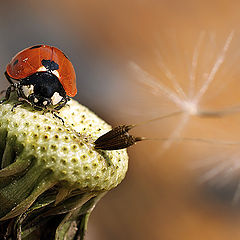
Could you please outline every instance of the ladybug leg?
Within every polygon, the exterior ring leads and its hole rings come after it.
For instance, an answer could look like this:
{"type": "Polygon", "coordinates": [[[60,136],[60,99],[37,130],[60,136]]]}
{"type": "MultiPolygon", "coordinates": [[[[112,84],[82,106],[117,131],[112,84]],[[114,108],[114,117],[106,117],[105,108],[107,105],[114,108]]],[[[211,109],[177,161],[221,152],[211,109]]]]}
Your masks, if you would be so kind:
{"type": "Polygon", "coordinates": [[[45,109],[44,109],[41,107],[37,106],[32,103],[30,103],[33,108],[38,111],[43,111],[42,115],[43,114],[44,115],[45,111],[46,113],[45,109]]]}
{"type": "Polygon", "coordinates": [[[45,111],[46,113],[45,109],[41,108],[43,107],[37,106],[33,103],[29,102],[29,103],[35,110],[39,111],[43,111],[42,115],[43,114],[44,115],[45,111]]]}
{"type": "Polygon", "coordinates": [[[51,112],[52,113],[59,114],[60,112],[54,108],[50,110],[51,112]]]}
{"type": "Polygon", "coordinates": [[[42,115],[43,115],[47,112],[49,111],[47,110],[49,109],[45,108],[40,109],[42,110],[42,115]]]}
{"type": "Polygon", "coordinates": [[[66,105],[66,103],[71,99],[68,97],[64,98],[63,99],[58,106],[53,109],[55,110],[59,110],[66,105]]]}
{"type": "Polygon", "coordinates": [[[25,98],[19,97],[18,100],[19,102],[20,100],[21,104],[16,104],[17,106],[23,104],[25,102],[32,106],[35,110],[40,111],[44,110],[43,109],[43,108],[37,106],[32,102],[25,98]]]}
{"type": "Polygon", "coordinates": [[[8,74],[6,70],[5,73],[4,73],[7,80],[12,84],[14,84],[10,76],[8,74]]]}
{"type": "Polygon", "coordinates": [[[30,102],[31,106],[36,110],[39,111],[43,111],[42,114],[44,115],[46,111],[45,109],[39,106],[37,106],[33,103],[30,102]]]}
{"type": "Polygon", "coordinates": [[[6,101],[9,100],[11,92],[15,90],[16,88],[14,84],[12,84],[7,88],[6,92],[5,97],[4,99],[0,101],[0,105],[1,104],[6,101]]]}
{"type": "Polygon", "coordinates": [[[65,123],[63,119],[57,114],[59,114],[58,109],[57,111],[54,107],[53,109],[49,110],[53,115],[55,117],[61,120],[64,126],[65,123]]]}
{"type": "Polygon", "coordinates": [[[63,125],[65,124],[64,120],[59,116],[52,110],[51,112],[53,115],[55,117],[62,121],[63,125]]]}
{"type": "Polygon", "coordinates": [[[24,104],[26,101],[28,104],[32,104],[26,99],[21,97],[19,93],[18,94],[18,100],[19,102],[15,104],[14,105],[11,110],[12,111],[17,107],[24,104]]]}
{"type": "Polygon", "coordinates": [[[50,109],[46,106],[45,105],[42,109],[42,113],[43,115],[48,112],[51,112],[53,115],[53,110],[50,109]]]}
{"type": "Polygon", "coordinates": [[[2,90],[0,93],[1,96],[4,92],[5,94],[7,90],[2,90]]]}
{"type": "Polygon", "coordinates": [[[14,105],[11,110],[12,111],[17,107],[24,104],[25,100],[26,102],[27,100],[21,96],[23,95],[19,84],[15,83],[14,84],[13,86],[16,91],[18,96],[18,100],[19,102],[15,104],[14,105]]]}
{"type": "MultiPolygon", "coordinates": [[[[45,104],[42,108],[42,106],[37,106],[36,103],[37,102],[39,101],[39,96],[35,95],[37,94],[31,93],[33,94],[30,94],[26,100],[35,110],[39,111],[43,111],[43,115],[46,111],[46,107],[48,104],[49,104],[49,100],[47,99],[46,98],[47,104],[45,107],[45,104]]],[[[45,100],[44,98],[43,102],[45,100]]]]}
{"type": "Polygon", "coordinates": [[[19,96],[18,99],[18,101],[23,102],[23,103],[26,102],[31,105],[33,104],[25,98],[23,98],[19,96]]]}
{"type": "Polygon", "coordinates": [[[12,109],[10,110],[13,111],[14,111],[15,108],[19,106],[24,104],[24,102],[22,101],[20,102],[19,102],[13,105],[12,109]]]}

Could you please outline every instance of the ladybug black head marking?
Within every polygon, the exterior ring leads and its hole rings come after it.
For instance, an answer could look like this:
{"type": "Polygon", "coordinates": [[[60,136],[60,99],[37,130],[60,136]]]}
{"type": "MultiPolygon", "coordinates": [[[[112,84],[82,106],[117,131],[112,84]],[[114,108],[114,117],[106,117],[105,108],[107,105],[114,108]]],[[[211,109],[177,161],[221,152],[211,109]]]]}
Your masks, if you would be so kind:
{"type": "Polygon", "coordinates": [[[51,71],[58,70],[59,69],[59,65],[53,61],[49,60],[42,59],[44,60],[41,61],[43,66],[48,70],[51,71]]]}

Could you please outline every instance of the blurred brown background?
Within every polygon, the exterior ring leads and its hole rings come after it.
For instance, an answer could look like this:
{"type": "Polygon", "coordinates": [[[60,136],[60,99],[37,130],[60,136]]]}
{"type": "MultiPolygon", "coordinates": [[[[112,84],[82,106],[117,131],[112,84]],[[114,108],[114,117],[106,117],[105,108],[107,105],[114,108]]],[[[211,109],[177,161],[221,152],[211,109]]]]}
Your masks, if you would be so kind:
{"type": "MultiPolygon", "coordinates": [[[[123,123],[134,123],[153,118],[177,110],[177,106],[147,81],[146,77],[137,75],[130,62],[134,62],[156,78],[155,84],[159,82],[176,92],[169,78],[176,80],[185,93],[189,90],[191,75],[194,71],[195,81],[194,93],[201,88],[225,47],[229,48],[224,55],[224,60],[198,106],[201,109],[219,110],[239,104],[240,80],[240,52],[239,48],[240,42],[240,2],[235,0],[225,1],[135,0],[127,1],[94,0],[82,1],[75,0],[41,1],[14,0],[0,2],[0,71],[2,75],[0,82],[1,90],[9,86],[3,75],[7,63],[17,52],[29,46],[41,43],[57,46],[68,55],[76,69],[78,90],[77,99],[114,126],[123,123]],[[235,30],[231,45],[226,43],[231,37],[231,30],[235,30]],[[194,69],[194,59],[198,61],[194,69]]],[[[237,145],[231,146],[217,143],[213,144],[187,141],[175,141],[166,149],[161,141],[145,141],[129,149],[130,160],[128,174],[122,184],[116,189],[110,192],[97,206],[90,221],[86,240],[138,239],[187,240],[209,239],[224,240],[240,238],[240,204],[231,204],[240,178],[238,163],[240,156],[237,145]],[[214,172],[210,169],[219,169],[214,172]]],[[[184,121],[178,116],[141,126],[134,130],[134,134],[154,138],[169,137],[174,130],[181,129],[180,122],[186,126],[174,136],[239,141],[239,113],[221,118],[202,118],[191,116],[184,121]]]]}

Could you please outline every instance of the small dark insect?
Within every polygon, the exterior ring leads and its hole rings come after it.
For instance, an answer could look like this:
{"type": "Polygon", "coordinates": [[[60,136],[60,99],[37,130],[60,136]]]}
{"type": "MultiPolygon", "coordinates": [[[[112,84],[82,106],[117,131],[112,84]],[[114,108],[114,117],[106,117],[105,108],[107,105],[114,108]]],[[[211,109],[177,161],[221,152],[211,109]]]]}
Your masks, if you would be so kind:
{"type": "Polygon", "coordinates": [[[136,142],[144,140],[144,138],[142,137],[135,137],[129,134],[128,131],[132,129],[135,125],[121,125],[114,128],[105,134],[101,136],[94,142],[95,146],[95,149],[106,150],[117,150],[121,149],[126,148],[136,143],[136,142]]]}

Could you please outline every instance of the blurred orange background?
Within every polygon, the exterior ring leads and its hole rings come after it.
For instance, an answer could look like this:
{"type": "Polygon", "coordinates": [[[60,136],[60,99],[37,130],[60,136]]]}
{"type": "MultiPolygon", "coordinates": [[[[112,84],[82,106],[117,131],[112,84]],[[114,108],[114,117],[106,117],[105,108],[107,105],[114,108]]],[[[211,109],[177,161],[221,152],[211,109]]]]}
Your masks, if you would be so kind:
{"type": "Polygon", "coordinates": [[[196,106],[198,111],[216,111],[239,105],[240,81],[240,52],[239,48],[240,38],[240,2],[232,0],[228,1],[154,0],[136,0],[126,1],[94,0],[84,1],[68,0],[36,1],[0,1],[0,53],[1,90],[9,86],[3,75],[7,63],[17,52],[29,46],[41,43],[57,46],[68,55],[76,69],[78,90],[77,100],[88,107],[114,126],[123,123],[137,123],[179,110],[186,110],[186,114],[176,116],[139,126],[132,132],[136,135],[152,138],[167,138],[171,136],[178,139],[186,137],[216,140],[215,144],[192,141],[144,141],[129,149],[130,163],[126,178],[120,186],[107,194],[100,202],[91,216],[86,240],[136,239],[169,240],[198,240],[205,239],[218,240],[239,239],[240,210],[238,201],[234,205],[232,199],[238,200],[237,192],[239,181],[239,159],[238,145],[231,145],[222,144],[216,141],[239,141],[239,124],[240,118],[238,113],[232,114],[219,118],[205,118],[189,114],[186,103],[192,103],[191,99],[199,92],[208,79],[212,79],[196,106]],[[177,103],[169,97],[169,92],[178,98],[177,103]],[[167,93],[160,89],[168,89],[167,93]]]}

